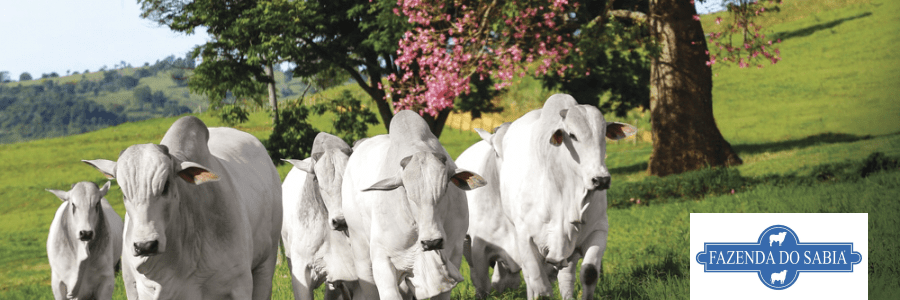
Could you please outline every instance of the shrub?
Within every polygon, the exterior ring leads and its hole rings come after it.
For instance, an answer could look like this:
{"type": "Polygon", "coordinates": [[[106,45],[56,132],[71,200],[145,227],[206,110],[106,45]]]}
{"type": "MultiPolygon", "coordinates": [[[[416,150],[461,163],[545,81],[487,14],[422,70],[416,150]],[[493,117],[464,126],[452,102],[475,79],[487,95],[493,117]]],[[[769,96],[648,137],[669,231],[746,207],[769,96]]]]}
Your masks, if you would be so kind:
{"type": "Polygon", "coordinates": [[[247,121],[249,117],[249,113],[241,106],[236,104],[229,104],[225,105],[218,110],[219,115],[218,115],[221,120],[229,126],[232,127],[236,125],[247,121]]]}
{"type": "Polygon", "coordinates": [[[313,109],[318,115],[322,115],[328,111],[334,113],[332,124],[336,135],[340,137],[348,143],[352,145],[354,141],[366,137],[368,129],[368,125],[378,125],[379,121],[374,113],[362,106],[361,101],[355,98],[350,91],[344,90],[342,94],[337,98],[323,103],[314,105],[313,109]]]}
{"type": "Polygon", "coordinates": [[[309,108],[298,104],[293,105],[286,105],[278,112],[279,118],[279,122],[275,126],[268,140],[264,143],[274,164],[279,165],[282,163],[281,159],[290,158],[300,159],[308,157],[315,137],[319,131],[314,128],[307,120],[310,112],[309,108]]]}
{"type": "Polygon", "coordinates": [[[881,152],[875,152],[866,158],[861,165],[858,170],[858,174],[863,178],[867,177],[871,174],[880,171],[884,170],[897,169],[900,165],[897,158],[890,158],[886,156],[881,152]]]}
{"type": "Polygon", "coordinates": [[[132,89],[137,86],[139,82],[139,78],[134,77],[130,76],[123,76],[117,79],[121,88],[128,89],[132,89]]]}

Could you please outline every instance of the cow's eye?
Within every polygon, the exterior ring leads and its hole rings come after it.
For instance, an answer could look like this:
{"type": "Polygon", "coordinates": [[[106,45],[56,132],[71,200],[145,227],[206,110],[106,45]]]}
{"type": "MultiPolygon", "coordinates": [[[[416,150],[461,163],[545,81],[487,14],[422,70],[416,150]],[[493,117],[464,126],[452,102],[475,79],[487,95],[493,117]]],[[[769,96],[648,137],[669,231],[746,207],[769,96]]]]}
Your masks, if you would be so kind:
{"type": "Polygon", "coordinates": [[[574,141],[578,141],[578,140],[575,134],[570,134],[570,138],[574,141]]]}
{"type": "Polygon", "coordinates": [[[164,188],[162,192],[163,195],[167,195],[169,190],[169,181],[165,181],[167,182],[165,183],[164,188]]]}
{"type": "Polygon", "coordinates": [[[72,205],[72,214],[74,215],[76,211],[76,207],[73,203],[72,205]]]}

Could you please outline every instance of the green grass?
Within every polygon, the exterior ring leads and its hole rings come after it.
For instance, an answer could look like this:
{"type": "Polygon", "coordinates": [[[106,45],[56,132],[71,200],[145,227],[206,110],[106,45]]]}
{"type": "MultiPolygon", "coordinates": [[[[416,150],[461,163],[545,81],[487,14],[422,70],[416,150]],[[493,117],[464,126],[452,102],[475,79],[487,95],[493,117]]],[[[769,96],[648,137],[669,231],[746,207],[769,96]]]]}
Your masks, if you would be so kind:
{"type": "MultiPolygon", "coordinates": [[[[734,169],[747,178],[763,178],[769,176],[810,176],[819,165],[857,163],[875,151],[894,157],[900,156],[900,58],[893,49],[900,41],[900,3],[893,1],[837,1],[787,2],[780,13],[769,16],[772,32],[786,38],[780,46],[783,59],[779,64],[761,69],[714,68],[714,110],[719,128],[746,163],[734,169]]],[[[689,212],[869,212],[869,296],[875,300],[899,293],[897,249],[900,184],[900,172],[892,170],[854,181],[843,181],[798,185],[760,184],[731,195],[711,196],[661,204],[639,205],[610,210],[611,231],[597,294],[604,298],[687,298],[689,289],[689,212]]],[[[0,145],[0,234],[0,299],[51,299],[50,273],[45,246],[47,230],[59,201],[44,188],[67,189],[72,182],[87,180],[102,183],[102,175],[79,160],[117,157],[119,151],[132,144],[158,142],[175,117],[126,124],[76,136],[0,145]]],[[[645,171],[652,146],[647,142],[621,142],[608,144],[608,165],[617,182],[636,182],[648,180],[645,171]]],[[[537,81],[527,76],[495,101],[507,108],[506,116],[513,117],[539,105],[552,91],[543,90],[537,81]]],[[[446,128],[440,140],[454,157],[479,139],[475,133],[446,128]]],[[[237,127],[265,140],[271,131],[271,120],[266,112],[253,112],[249,121],[237,127]]],[[[276,272],[274,299],[289,299],[291,294],[290,279],[286,266],[281,264],[276,272]]],[[[356,85],[346,85],[323,92],[305,101],[315,102],[348,89],[370,107],[375,106],[356,85]]],[[[454,298],[469,299],[475,292],[469,280],[454,289],[454,298]]],[[[119,214],[124,214],[120,190],[114,186],[108,197],[119,214]]],[[[141,79],[141,84],[161,87],[174,84],[162,73],[153,80],[141,79]]],[[[637,118],[640,128],[646,131],[648,114],[633,113],[620,121],[632,122],[637,118]]],[[[493,296],[502,299],[524,298],[524,289],[493,296]]],[[[329,115],[311,118],[316,127],[328,129],[329,115]]],[[[223,126],[216,118],[203,113],[200,117],[211,126],[223,126]]],[[[383,125],[371,126],[369,135],[385,133],[383,125]]],[[[114,299],[125,299],[120,278],[114,299]]],[[[290,170],[289,164],[278,167],[282,177],[290,170]]],[[[703,16],[704,26],[714,18],[703,16]]],[[[463,264],[463,273],[468,275],[468,266],[463,264]]]]}

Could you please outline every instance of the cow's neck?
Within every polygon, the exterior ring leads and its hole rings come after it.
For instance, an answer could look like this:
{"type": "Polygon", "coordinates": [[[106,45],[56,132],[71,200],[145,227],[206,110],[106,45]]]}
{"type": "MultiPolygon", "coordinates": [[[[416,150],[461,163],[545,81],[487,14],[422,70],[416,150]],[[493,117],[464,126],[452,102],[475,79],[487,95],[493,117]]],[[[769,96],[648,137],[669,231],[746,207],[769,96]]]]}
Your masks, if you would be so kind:
{"type": "Polygon", "coordinates": [[[309,222],[324,223],[327,228],[327,209],[323,202],[321,195],[317,185],[314,180],[314,175],[310,174],[307,174],[303,189],[303,193],[300,197],[298,205],[294,208],[297,216],[302,220],[309,222]]]}
{"type": "MultiPolygon", "coordinates": [[[[167,248],[165,253],[176,253],[182,261],[191,266],[198,264],[193,260],[202,257],[199,253],[213,252],[233,247],[238,243],[232,239],[238,234],[235,227],[239,222],[243,209],[237,201],[233,201],[238,194],[229,178],[228,174],[220,174],[220,180],[199,185],[194,185],[183,181],[179,182],[179,203],[170,210],[169,222],[166,226],[167,248]]],[[[200,162],[215,170],[225,171],[217,162],[200,162]]]]}
{"type": "Polygon", "coordinates": [[[72,249],[76,258],[75,262],[76,272],[76,277],[69,279],[72,280],[66,284],[70,287],[71,294],[85,298],[84,294],[79,294],[83,284],[87,277],[95,275],[97,266],[102,266],[106,265],[96,261],[104,258],[111,242],[108,228],[107,219],[102,208],[102,203],[97,203],[101,208],[98,213],[97,224],[93,230],[94,232],[93,239],[85,243],[76,238],[74,230],[69,234],[71,243],[72,249]]]}

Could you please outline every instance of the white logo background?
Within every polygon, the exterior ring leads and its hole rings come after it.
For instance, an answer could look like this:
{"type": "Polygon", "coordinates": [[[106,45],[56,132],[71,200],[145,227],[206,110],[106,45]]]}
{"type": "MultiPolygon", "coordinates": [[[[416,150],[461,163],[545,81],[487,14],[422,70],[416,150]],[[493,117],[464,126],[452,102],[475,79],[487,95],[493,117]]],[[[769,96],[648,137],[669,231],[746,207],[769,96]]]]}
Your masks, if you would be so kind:
{"type": "MultiPolygon", "coordinates": [[[[690,218],[690,280],[690,299],[867,299],[868,289],[868,217],[867,213],[841,214],[820,214],[816,213],[804,214],[757,214],[725,213],[719,214],[691,213],[690,218]],[[695,255],[704,250],[704,243],[755,243],[763,231],[771,225],[786,225],[795,231],[801,243],[819,242],[824,243],[853,242],[853,250],[862,254],[862,262],[854,266],[852,273],[817,273],[803,272],[792,286],[783,290],[773,290],[760,283],[757,273],[749,272],[736,273],[704,272],[704,266],[696,262],[695,255]]],[[[768,239],[764,238],[763,243],[768,243],[768,239]]]]}

